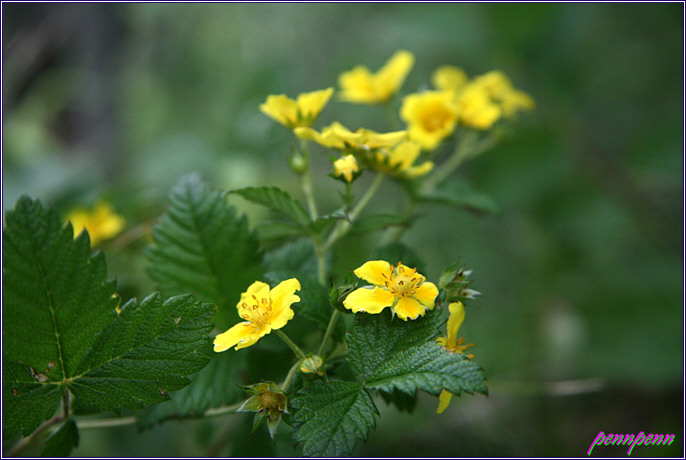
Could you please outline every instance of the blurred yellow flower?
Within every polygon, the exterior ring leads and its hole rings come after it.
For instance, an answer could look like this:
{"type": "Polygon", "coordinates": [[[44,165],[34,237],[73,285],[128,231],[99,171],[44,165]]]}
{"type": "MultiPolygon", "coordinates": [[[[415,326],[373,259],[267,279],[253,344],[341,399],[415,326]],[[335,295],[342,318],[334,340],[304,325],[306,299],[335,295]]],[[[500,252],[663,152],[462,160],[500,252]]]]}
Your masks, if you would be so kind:
{"type": "Polygon", "coordinates": [[[401,117],[408,125],[409,138],[420,143],[425,150],[433,150],[441,140],[453,134],[458,118],[458,109],[454,101],[454,93],[450,91],[425,91],[427,92],[410,94],[403,99],[400,111],[401,117]]]}
{"type": "Polygon", "coordinates": [[[242,295],[237,307],[239,315],[245,321],[235,325],[223,333],[216,336],[214,340],[214,352],[223,352],[234,345],[236,350],[248,347],[254,344],[262,337],[274,330],[282,328],[295,315],[290,305],[301,300],[294,292],[301,289],[299,281],[293,278],[282,282],[272,289],[264,282],[256,281],[242,295]]]}
{"type": "Polygon", "coordinates": [[[377,148],[387,148],[391,147],[407,137],[407,131],[398,131],[386,133],[377,133],[369,129],[361,128],[354,132],[350,131],[344,126],[338,122],[334,122],[329,126],[324,128],[321,133],[311,128],[303,127],[294,129],[296,136],[302,139],[312,140],[325,147],[341,150],[354,149],[369,150],[377,148]]]}
{"type": "Polygon", "coordinates": [[[338,177],[343,176],[347,182],[352,182],[354,174],[360,171],[357,161],[353,155],[349,154],[337,160],[333,163],[334,169],[334,176],[338,177]]]}
{"type": "Polygon", "coordinates": [[[483,87],[494,101],[500,105],[504,116],[508,118],[513,116],[519,110],[530,110],[534,108],[535,104],[533,98],[524,92],[513,87],[512,83],[504,73],[497,70],[489,72],[474,79],[474,84],[483,87]]]}
{"type": "Polygon", "coordinates": [[[291,129],[299,127],[311,126],[328,102],[334,90],[332,87],[326,89],[300,94],[296,100],[288,98],[285,94],[279,95],[269,95],[265,103],[260,105],[260,110],[266,115],[285,126],[291,129]]]}
{"type": "Polygon", "coordinates": [[[484,130],[489,129],[494,123],[500,119],[502,112],[501,107],[492,99],[487,91],[483,86],[471,83],[459,94],[457,101],[457,105],[460,121],[463,125],[477,129],[484,130]]]}
{"type": "Polygon", "coordinates": [[[444,65],[436,69],[433,73],[431,78],[433,87],[441,91],[450,91],[457,92],[463,88],[468,82],[468,76],[462,69],[454,66],[444,65]]]}
{"type": "Polygon", "coordinates": [[[112,205],[104,200],[97,203],[93,209],[78,208],[70,211],[67,215],[67,220],[71,222],[74,232],[74,237],[78,236],[84,229],[88,232],[92,246],[96,245],[100,242],[114,237],[122,231],[125,225],[125,221],[124,217],[116,213],[112,205]]]}
{"type": "Polygon", "coordinates": [[[338,80],[341,91],[341,100],[371,105],[386,102],[398,91],[414,64],[414,55],[407,51],[397,51],[378,72],[373,75],[366,66],[357,66],[351,70],[341,74],[338,80]]]}
{"type": "Polygon", "coordinates": [[[411,141],[402,141],[393,148],[389,150],[385,149],[376,151],[376,161],[372,164],[372,168],[387,172],[394,176],[407,179],[412,179],[426,174],[433,169],[434,163],[430,161],[426,161],[418,166],[414,165],[415,161],[419,156],[421,152],[421,144],[411,141]]]}
{"type": "MultiPolygon", "coordinates": [[[[473,347],[473,344],[464,344],[464,338],[458,338],[459,329],[465,318],[465,310],[462,302],[449,303],[449,310],[450,314],[447,325],[447,337],[441,337],[437,338],[438,343],[451,353],[464,353],[468,347],[473,347]]],[[[452,392],[443,389],[439,396],[439,406],[436,413],[441,414],[449,405],[453,396],[452,392]]],[[[465,354],[470,359],[474,358],[474,354],[465,354]]]]}
{"type": "Polygon", "coordinates": [[[361,311],[373,314],[381,313],[385,308],[390,307],[394,313],[403,320],[414,319],[424,315],[426,311],[434,308],[434,301],[438,294],[438,289],[432,282],[426,282],[425,277],[417,273],[416,268],[410,268],[399,262],[395,267],[388,262],[380,260],[366,262],[354,271],[355,275],[371,283],[372,285],[357,289],[349,294],[344,301],[344,307],[356,313],[361,311]]]}

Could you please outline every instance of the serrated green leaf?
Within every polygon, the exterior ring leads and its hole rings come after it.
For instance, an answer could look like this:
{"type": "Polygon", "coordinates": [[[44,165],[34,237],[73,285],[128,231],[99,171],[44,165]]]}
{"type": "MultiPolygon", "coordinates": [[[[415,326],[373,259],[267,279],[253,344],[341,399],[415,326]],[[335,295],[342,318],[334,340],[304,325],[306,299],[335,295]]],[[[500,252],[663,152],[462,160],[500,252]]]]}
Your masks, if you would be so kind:
{"type": "Polygon", "coordinates": [[[189,296],[173,298],[162,304],[158,294],[151,296],[139,304],[135,301],[127,302],[119,315],[115,310],[114,283],[106,281],[106,264],[101,252],[91,256],[87,232],[73,240],[71,225],[61,227],[56,211],[44,208],[39,202],[22,197],[13,211],[7,213],[3,239],[5,250],[3,254],[3,312],[5,324],[12,324],[3,332],[3,365],[4,437],[11,437],[18,433],[28,434],[56,411],[62,395],[69,391],[75,398],[74,404],[89,410],[116,410],[166,400],[166,391],[182,388],[188,381],[183,376],[197,371],[207,364],[209,358],[200,351],[208,345],[214,307],[194,300],[189,296]]]}
{"type": "Polygon", "coordinates": [[[138,426],[142,429],[148,428],[157,423],[172,418],[181,418],[200,415],[210,408],[231,404],[237,402],[243,397],[244,393],[238,385],[244,383],[240,377],[240,372],[246,365],[246,354],[232,353],[216,353],[204,369],[190,377],[191,383],[183,389],[169,394],[169,401],[150,407],[138,416],[138,426]]]}
{"type": "Polygon", "coordinates": [[[190,382],[185,376],[198,371],[208,364],[210,357],[209,345],[211,341],[209,334],[213,327],[214,305],[201,303],[189,295],[172,297],[163,303],[159,294],[152,294],[139,303],[134,299],[123,306],[121,314],[116,316],[99,335],[93,347],[87,352],[76,373],[66,385],[84,408],[95,408],[101,410],[118,411],[121,407],[140,408],[147,404],[159,403],[168,399],[168,392],[183,388],[190,382]]]}
{"type": "Polygon", "coordinates": [[[3,439],[9,439],[18,434],[28,435],[44,421],[53,416],[62,399],[63,389],[56,385],[47,385],[36,381],[31,374],[29,367],[20,363],[9,361],[8,356],[3,353],[3,439]]]}
{"type": "Polygon", "coordinates": [[[431,193],[420,196],[423,200],[451,204],[472,212],[498,214],[500,211],[499,207],[493,198],[482,192],[476,191],[469,183],[462,181],[451,180],[442,183],[437,187],[431,193]]]}
{"type": "Polygon", "coordinates": [[[79,441],[79,433],[75,422],[72,418],[68,418],[60,427],[60,428],[50,435],[47,439],[40,455],[42,457],[67,457],[74,448],[78,447],[79,441]]]}
{"type": "Polygon", "coordinates": [[[379,391],[379,393],[382,398],[387,404],[395,406],[400,412],[405,412],[412,413],[416,407],[417,403],[416,393],[410,395],[401,391],[394,391],[390,393],[383,391],[379,391]]]}
{"type": "Polygon", "coordinates": [[[269,267],[269,271],[266,276],[275,280],[282,280],[287,278],[279,278],[280,275],[286,274],[288,278],[293,277],[305,277],[317,272],[317,261],[314,250],[314,245],[310,239],[301,239],[296,241],[287,243],[280,247],[265,254],[265,266],[269,267]]]}
{"type": "Polygon", "coordinates": [[[483,372],[479,365],[460,354],[452,354],[440,347],[434,339],[443,320],[439,311],[433,310],[420,319],[405,322],[397,318],[392,319],[389,310],[376,315],[357,314],[351,332],[346,335],[349,352],[349,362],[356,377],[368,387],[388,392],[398,390],[411,395],[419,389],[437,396],[443,388],[457,395],[464,391],[470,394],[476,392],[487,394],[483,372]]]}
{"type": "Polygon", "coordinates": [[[293,439],[303,444],[303,455],[308,456],[317,456],[334,457],[347,456],[351,454],[358,439],[366,439],[370,428],[375,427],[378,411],[366,389],[356,382],[332,381],[328,383],[318,381],[300,391],[297,397],[290,401],[289,406],[297,410],[293,417],[296,428],[293,439]]]}
{"type": "Polygon", "coordinates": [[[216,321],[222,330],[240,321],[235,307],[243,291],[262,276],[261,255],[257,238],[249,229],[245,218],[237,215],[235,209],[227,204],[222,193],[213,190],[196,173],[181,179],[169,194],[170,206],[167,213],[153,229],[154,245],[147,248],[148,272],[165,296],[193,293],[198,299],[219,305],[216,321]]]}
{"type": "Polygon", "coordinates": [[[231,194],[238,194],[247,200],[264,206],[284,216],[289,218],[304,228],[308,228],[311,222],[310,218],[300,203],[286,192],[276,187],[248,187],[230,191],[231,194]]]}

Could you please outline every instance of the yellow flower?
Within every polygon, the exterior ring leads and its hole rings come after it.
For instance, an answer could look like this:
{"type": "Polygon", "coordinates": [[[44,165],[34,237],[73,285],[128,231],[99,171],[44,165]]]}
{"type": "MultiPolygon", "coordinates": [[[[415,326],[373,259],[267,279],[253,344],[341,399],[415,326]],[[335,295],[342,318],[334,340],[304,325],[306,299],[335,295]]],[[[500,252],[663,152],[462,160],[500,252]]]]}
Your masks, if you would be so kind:
{"type": "Polygon", "coordinates": [[[443,65],[434,71],[431,78],[433,87],[442,91],[451,91],[456,92],[462,89],[467,84],[468,78],[466,73],[460,68],[448,65],[443,65]]]}
{"type": "MultiPolygon", "coordinates": [[[[459,329],[465,318],[465,310],[462,302],[449,303],[449,308],[450,314],[447,325],[447,337],[441,337],[437,338],[438,343],[451,353],[464,353],[468,347],[473,347],[473,344],[464,344],[464,338],[458,338],[459,329]]],[[[443,389],[439,396],[439,406],[436,413],[441,414],[447,408],[451,401],[453,395],[450,391],[443,389]]],[[[465,354],[470,359],[474,358],[474,354],[465,354]]]]}
{"type": "Polygon", "coordinates": [[[409,141],[404,141],[397,144],[392,150],[382,150],[376,151],[376,161],[371,165],[375,169],[385,171],[392,175],[407,179],[412,179],[426,174],[433,169],[434,163],[430,161],[426,161],[417,167],[413,164],[420,154],[421,150],[421,146],[417,142],[409,141]]]}
{"type": "Polygon", "coordinates": [[[401,118],[408,123],[408,131],[410,139],[419,142],[424,149],[430,150],[435,148],[441,140],[452,134],[458,119],[458,110],[454,101],[454,93],[450,91],[427,91],[422,93],[411,94],[405,97],[400,110],[401,118]]]}
{"type": "Polygon", "coordinates": [[[328,102],[333,92],[333,88],[327,88],[327,89],[301,94],[295,100],[288,98],[285,94],[279,95],[269,95],[265,103],[260,105],[260,110],[266,115],[285,126],[291,129],[298,127],[311,126],[328,102]]]}
{"type": "Polygon", "coordinates": [[[399,89],[414,64],[414,55],[407,51],[397,51],[376,74],[372,74],[366,66],[358,66],[340,75],[338,81],[342,91],[340,100],[371,105],[388,101],[399,89]]]}
{"type": "Polygon", "coordinates": [[[414,319],[424,315],[427,310],[433,309],[434,301],[438,294],[438,289],[433,283],[425,281],[425,277],[417,273],[416,268],[410,268],[399,262],[395,267],[388,262],[380,260],[366,262],[354,271],[355,275],[373,284],[372,285],[357,289],[349,294],[344,301],[344,307],[356,313],[361,311],[376,315],[388,307],[403,320],[414,319]]]}
{"type": "Polygon", "coordinates": [[[360,170],[357,161],[353,155],[349,154],[337,160],[333,163],[334,169],[334,176],[338,177],[343,176],[347,182],[352,182],[354,173],[358,173],[360,170]]]}
{"type": "Polygon", "coordinates": [[[100,242],[111,238],[119,234],[123,229],[125,225],[125,221],[124,217],[116,213],[111,204],[105,201],[99,201],[93,209],[78,208],[69,212],[66,219],[70,221],[73,227],[75,237],[79,235],[84,229],[88,231],[92,247],[100,242]]]}
{"type": "Polygon", "coordinates": [[[488,91],[483,86],[471,83],[459,94],[457,102],[460,122],[466,126],[482,130],[489,129],[501,116],[502,112],[501,108],[491,97],[488,91]]]}
{"type": "Polygon", "coordinates": [[[379,148],[387,148],[391,147],[407,137],[407,131],[398,131],[386,133],[377,133],[369,129],[361,128],[354,132],[350,131],[344,126],[338,122],[334,122],[329,126],[324,128],[321,133],[311,128],[304,127],[295,129],[296,136],[302,139],[312,140],[325,147],[341,150],[354,149],[369,150],[379,148]]]}
{"type": "Polygon", "coordinates": [[[500,105],[504,116],[510,118],[519,110],[528,110],[533,109],[535,104],[533,98],[524,92],[513,87],[511,82],[507,76],[501,71],[496,70],[489,72],[474,79],[474,84],[483,87],[489,94],[494,101],[500,105]]]}
{"type": "Polygon", "coordinates": [[[245,321],[235,325],[225,332],[216,336],[214,340],[214,352],[222,352],[235,345],[236,350],[248,347],[254,344],[262,337],[274,330],[282,328],[295,315],[290,305],[301,300],[294,292],[301,289],[298,279],[292,278],[282,282],[272,289],[264,282],[256,281],[242,295],[237,307],[239,315],[245,321]]]}

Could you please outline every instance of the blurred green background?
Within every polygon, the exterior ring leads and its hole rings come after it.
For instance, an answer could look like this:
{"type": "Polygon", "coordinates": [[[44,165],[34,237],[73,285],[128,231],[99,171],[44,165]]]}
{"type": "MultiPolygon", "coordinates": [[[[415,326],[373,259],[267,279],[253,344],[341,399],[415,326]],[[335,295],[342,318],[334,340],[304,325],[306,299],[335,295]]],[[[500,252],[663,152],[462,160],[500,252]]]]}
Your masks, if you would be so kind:
{"type": "MultiPolygon", "coordinates": [[[[435,280],[446,266],[458,259],[473,270],[473,287],[484,294],[470,308],[462,331],[488,376],[491,395],[457,398],[442,416],[435,415],[436,399],[423,394],[415,414],[402,413],[378,400],[382,417],[367,443],[358,443],[357,456],[584,456],[597,433],[675,433],[672,447],[635,447],[632,456],[683,456],[683,4],[3,4],[3,210],[11,209],[22,192],[63,210],[107,196],[132,226],[155,219],[165,210],[167,189],[183,175],[198,170],[217,188],[275,184],[302,198],[296,177],[288,170],[286,160],[294,141],[290,132],[258,112],[268,93],[291,95],[335,85],[338,74],[361,63],[376,71],[398,48],[414,52],[417,61],[402,90],[409,93],[428,86],[430,73],[441,64],[459,65],[472,76],[499,68],[538,102],[535,112],[522,116],[498,147],[460,169],[456,174],[495,198],[502,212],[483,217],[436,205],[427,208],[403,239],[426,261],[428,278],[435,280]]],[[[203,421],[170,422],[139,434],[134,427],[82,431],[77,456],[154,456],[261,455],[269,442],[264,432],[249,436],[244,416],[203,421]],[[216,444],[232,431],[244,434],[242,443],[216,444]]],[[[138,245],[126,251],[105,247],[112,274],[127,295],[142,295],[154,288],[145,275],[138,245]]],[[[338,119],[348,126],[387,130],[381,110],[332,101],[316,126],[338,119]]],[[[315,185],[322,210],[335,210],[341,185],[331,180],[328,156],[316,154],[314,160],[315,185]]],[[[376,232],[336,258],[335,269],[342,272],[365,260],[382,235],[376,232]]],[[[388,180],[367,211],[395,212],[403,204],[401,188],[388,180]]],[[[266,216],[262,210],[233,197],[229,199],[255,223],[266,216]]],[[[282,427],[276,455],[295,455],[286,427],[282,427]]],[[[626,449],[604,445],[593,450],[596,455],[624,456],[626,449]]]]}

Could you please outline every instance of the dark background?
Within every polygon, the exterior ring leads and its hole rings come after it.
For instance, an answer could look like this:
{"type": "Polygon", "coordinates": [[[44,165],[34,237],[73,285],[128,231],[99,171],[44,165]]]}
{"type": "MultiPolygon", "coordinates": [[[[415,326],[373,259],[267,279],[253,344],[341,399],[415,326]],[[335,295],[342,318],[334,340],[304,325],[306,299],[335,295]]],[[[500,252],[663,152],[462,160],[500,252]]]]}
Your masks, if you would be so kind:
{"type": "MultiPolygon", "coordinates": [[[[498,147],[460,169],[457,174],[497,200],[501,213],[483,216],[437,206],[428,208],[404,238],[425,260],[430,280],[457,258],[473,269],[474,288],[483,293],[461,329],[488,376],[491,395],[457,398],[442,416],[435,415],[436,399],[422,394],[417,412],[409,416],[379,402],[382,413],[375,432],[355,450],[358,456],[583,456],[600,430],[606,433],[673,433],[677,437],[671,447],[636,447],[631,456],[682,456],[683,446],[683,4],[7,4],[3,7],[3,209],[11,208],[21,192],[53,204],[62,210],[106,196],[132,225],[156,218],[164,210],[166,190],[183,174],[199,170],[218,188],[276,184],[301,198],[296,177],[287,170],[286,158],[293,143],[290,133],[257,110],[268,94],[291,95],[335,85],[338,74],[361,63],[376,71],[396,49],[413,51],[417,61],[403,88],[406,93],[428,86],[430,73],[441,63],[460,66],[473,76],[498,68],[537,101],[536,111],[521,117],[498,147]]],[[[139,434],[134,427],[82,431],[77,456],[204,456],[216,439],[233,430],[246,430],[243,416],[202,421],[172,422],[139,434]]],[[[139,252],[104,249],[122,291],[133,296],[151,291],[139,252]]],[[[339,118],[384,131],[381,110],[331,102],[318,127],[339,118]]],[[[328,157],[322,154],[314,158],[315,186],[322,209],[334,210],[340,184],[331,182],[328,157]]],[[[336,259],[336,268],[344,271],[374,248],[380,235],[373,234],[336,259]]],[[[267,441],[263,433],[244,437],[246,445],[217,446],[221,455],[259,452],[267,441]]],[[[387,181],[369,210],[384,210],[383,203],[402,203],[399,187],[387,181]]],[[[265,217],[262,210],[233,199],[253,223],[265,217]]],[[[283,427],[276,454],[293,455],[287,427],[283,427]]],[[[625,456],[625,448],[601,446],[594,455],[625,456]]]]}

